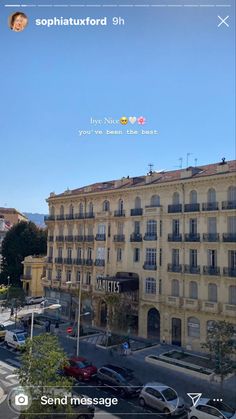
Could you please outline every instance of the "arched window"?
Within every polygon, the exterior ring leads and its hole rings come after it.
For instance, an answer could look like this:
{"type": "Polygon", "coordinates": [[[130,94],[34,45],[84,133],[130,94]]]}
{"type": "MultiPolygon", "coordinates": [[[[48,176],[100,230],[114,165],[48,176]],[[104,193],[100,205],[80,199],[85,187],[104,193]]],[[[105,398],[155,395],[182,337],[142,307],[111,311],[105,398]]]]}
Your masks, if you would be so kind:
{"type": "Polygon", "coordinates": [[[69,209],[69,215],[73,216],[74,212],[74,208],[72,204],[70,204],[69,209]]]}
{"type": "Polygon", "coordinates": [[[215,203],[216,201],[216,192],[214,188],[210,188],[208,191],[207,196],[207,202],[210,203],[215,203]]]}
{"type": "Polygon", "coordinates": [[[178,205],[180,203],[180,199],[179,194],[178,192],[175,192],[172,197],[172,204],[174,205],[178,205]]]}
{"type": "Polygon", "coordinates": [[[177,297],[179,297],[179,281],[177,279],[173,279],[171,283],[171,295],[177,297]]]}
{"type": "Polygon", "coordinates": [[[82,215],[83,213],[83,203],[80,203],[79,206],[79,214],[82,215]]]}
{"type": "Polygon", "coordinates": [[[55,214],[55,208],[56,207],[52,206],[49,208],[50,214],[50,215],[54,216],[55,214]]]}
{"type": "Polygon", "coordinates": [[[157,233],[157,222],[154,220],[148,220],[147,223],[147,234],[150,235],[156,235],[157,233]]]}
{"type": "Polygon", "coordinates": [[[124,203],[122,199],[119,199],[118,204],[118,208],[119,212],[123,212],[124,207],[124,203]]]}
{"type": "Polygon", "coordinates": [[[136,197],[135,200],[135,209],[140,209],[141,207],[141,198],[140,197],[136,197]]]}
{"type": "Polygon", "coordinates": [[[64,216],[64,207],[62,204],[60,207],[60,216],[64,216]]]}
{"type": "Polygon", "coordinates": [[[229,304],[236,305],[236,286],[232,286],[234,285],[230,286],[229,287],[229,304]]]}
{"type": "Polygon", "coordinates": [[[159,195],[153,195],[151,198],[150,202],[150,206],[155,207],[159,207],[160,205],[160,199],[159,195]]]}
{"type": "Polygon", "coordinates": [[[198,319],[194,317],[190,317],[187,322],[188,334],[189,337],[200,338],[200,323],[199,319],[198,319]]]}
{"type": "Polygon", "coordinates": [[[217,302],[217,285],[212,283],[211,282],[208,286],[208,301],[213,302],[217,302]]]}
{"type": "Polygon", "coordinates": [[[197,202],[197,192],[194,190],[193,189],[190,193],[190,204],[196,204],[197,202]]]}
{"type": "Polygon", "coordinates": [[[198,286],[197,282],[193,281],[190,281],[189,286],[189,298],[196,299],[198,299],[198,286]]]}
{"type": "Polygon", "coordinates": [[[228,201],[236,201],[236,188],[235,186],[231,186],[228,188],[228,192],[227,195],[228,201]]]}
{"type": "Polygon", "coordinates": [[[148,294],[156,294],[156,279],[154,278],[146,278],[145,283],[145,293],[148,294]]]}
{"type": "Polygon", "coordinates": [[[105,200],[103,203],[103,211],[109,211],[110,209],[110,204],[108,200],[105,200]]]}
{"type": "Polygon", "coordinates": [[[91,201],[89,204],[89,214],[93,214],[93,204],[91,201]]]}

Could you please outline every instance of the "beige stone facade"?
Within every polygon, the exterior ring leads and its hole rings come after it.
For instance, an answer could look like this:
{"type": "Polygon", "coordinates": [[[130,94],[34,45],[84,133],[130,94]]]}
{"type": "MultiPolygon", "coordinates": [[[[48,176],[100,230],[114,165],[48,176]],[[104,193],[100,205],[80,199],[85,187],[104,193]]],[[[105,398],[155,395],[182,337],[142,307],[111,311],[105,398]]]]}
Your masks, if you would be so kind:
{"type": "Polygon", "coordinates": [[[224,319],[236,325],[236,161],[223,162],[167,172],[151,172],[144,176],[100,183],[55,195],[53,192],[48,199],[49,207],[49,215],[46,220],[49,229],[48,238],[47,275],[43,283],[44,287],[70,292],[82,284],[82,289],[90,299],[94,312],[94,323],[106,327],[112,312],[108,308],[109,304],[116,307],[116,316],[120,310],[123,315],[123,328],[144,337],[154,338],[199,351],[212,321],[224,319]],[[123,307],[118,305],[122,301],[123,307]]]}
{"type": "Polygon", "coordinates": [[[23,262],[24,267],[24,271],[21,280],[23,283],[23,288],[27,296],[31,297],[42,296],[44,292],[42,284],[42,277],[45,271],[46,263],[46,257],[42,256],[26,256],[23,262]]]}

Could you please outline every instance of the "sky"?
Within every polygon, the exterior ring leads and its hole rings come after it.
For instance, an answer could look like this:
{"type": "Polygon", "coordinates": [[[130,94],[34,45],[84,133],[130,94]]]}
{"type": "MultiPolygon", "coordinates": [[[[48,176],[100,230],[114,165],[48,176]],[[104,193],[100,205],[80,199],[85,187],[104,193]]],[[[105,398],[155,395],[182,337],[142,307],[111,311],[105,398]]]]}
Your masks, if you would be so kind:
{"type": "Polygon", "coordinates": [[[183,158],[183,167],[187,165],[186,153],[191,153],[188,158],[188,165],[201,165],[220,161],[223,156],[228,160],[235,159],[235,104],[234,100],[235,84],[235,46],[234,7],[230,0],[174,0],[170,2],[157,0],[133,1],[124,0],[122,7],[101,7],[106,4],[116,5],[115,1],[96,0],[92,2],[94,7],[71,7],[81,1],[36,1],[24,2],[25,7],[10,7],[11,2],[2,2],[0,8],[0,93],[0,140],[1,144],[0,175],[0,206],[15,207],[22,211],[47,213],[46,199],[52,191],[58,193],[92,183],[129,176],[137,176],[147,173],[149,163],[153,164],[154,170],[176,170],[180,164],[179,158],[183,158]],[[36,26],[35,19],[61,18],[87,18],[107,18],[108,26],[36,26]],[[103,125],[96,127],[91,125],[90,119],[113,118],[118,121],[123,116],[145,116],[146,125],[130,124],[123,126],[119,123],[111,126],[103,125]],[[30,22],[24,31],[17,33],[8,28],[8,15],[20,10],[27,14],[30,22]],[[157,131],[155,135],[127,135],[126,129],[157,131]],[[105,135],[106,129],[123,130],[122,135],[105,135]],[[125,21],[124,25],[112,25],[112,17],[119,17],[125,21]],[[227,17],[228,26],[221,22],[218,16],[227,17]],[[80,131],[92,131],[92,135],[80,135],[80,131]],[[95,134],[95,129],[103,130],[103,135],[95,134]],[[54,7],[55,4],[68,5],[68,7],[54,7]],[[222,4],[229,7],[216,7],[222,4]],[[190,4],[197,7],[186,7],[190,4]]]}

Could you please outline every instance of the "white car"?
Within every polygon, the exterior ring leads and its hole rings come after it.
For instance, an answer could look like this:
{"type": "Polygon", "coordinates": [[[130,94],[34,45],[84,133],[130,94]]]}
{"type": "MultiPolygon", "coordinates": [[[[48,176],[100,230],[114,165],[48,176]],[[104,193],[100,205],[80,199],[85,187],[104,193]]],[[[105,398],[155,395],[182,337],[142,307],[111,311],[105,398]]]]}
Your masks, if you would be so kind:
{"type": "Polygon", "coordinates": [[[15,349],[19,349],[25,345],[26,339],[25,335],[23,330],[19,330],[17,329],[15,330],[7,330],[5,336],[5,342],[6,346],[12,347],[15,349]]]}
{"type": "Polygon", "coordinates": [[[160,383],[154,382],[150,383],[147,383],[142,389],[139,396],[139,402],[141,406],[149,406],[159,411],[172,416],[178,415],[182,414],[186,412],[186,407],[183,399],[179,397],[175,390],[170,387],[160,383]]]}
{"type": "Polygon", "coordinates": [[[189,418],[190,419],[236,419],[236,412],[230,407],[224,403],[219,401],[214,401],[211,399],[204,398],[200,398],[195,406],[190,407],[189,418]]]}
{"type": "Polygon", "coordinates": [[[40,304],[45,300],[45,298],[41,296],[36,296],[38,297],[27,297],[26,299],[26,303],[27,305],[40,304]]]}

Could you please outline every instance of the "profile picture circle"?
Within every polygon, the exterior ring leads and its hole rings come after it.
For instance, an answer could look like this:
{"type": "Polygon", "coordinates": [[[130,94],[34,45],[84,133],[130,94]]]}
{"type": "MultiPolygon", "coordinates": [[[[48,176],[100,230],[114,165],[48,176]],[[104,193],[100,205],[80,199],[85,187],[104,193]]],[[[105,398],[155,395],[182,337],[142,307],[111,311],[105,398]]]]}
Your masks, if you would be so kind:
{"type": "Polygon", "coordinates": [[[28,18],[25,13],[21,12],[16,12],[12,14],[11,14],[8,19],[8,24],[11,30],[15,32],[19,32],[23,31],[26,27],[28,23],[28,18]]]}

